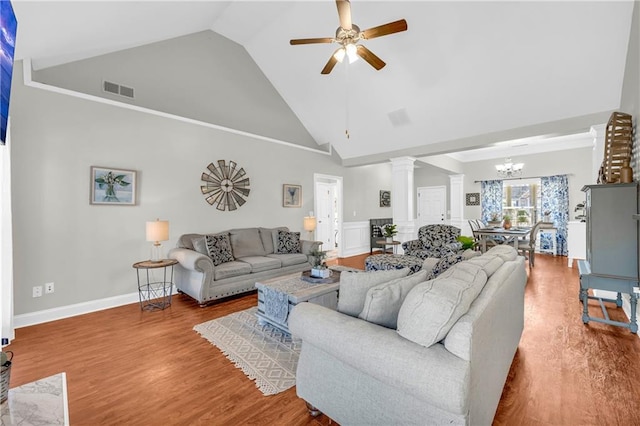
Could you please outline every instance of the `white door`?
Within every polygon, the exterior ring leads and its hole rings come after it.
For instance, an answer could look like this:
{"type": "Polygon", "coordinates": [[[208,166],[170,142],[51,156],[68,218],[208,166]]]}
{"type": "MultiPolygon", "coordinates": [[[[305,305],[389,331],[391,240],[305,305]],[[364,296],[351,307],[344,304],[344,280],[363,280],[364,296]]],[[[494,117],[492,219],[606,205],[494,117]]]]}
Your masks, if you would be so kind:
{"type": "Polygon", "coordinates": [[[317,222],[316,235],[315,240],[323,242],[322,250],[333,250],[335,243],[334,231],[335,213],[334,209],[335,191],[335,184],[331,183],[316,182],[316,204],[317,210],[316,214],[317,222]]]}
{"type": "Polygon", "coordinates": [[[419,226],[431,224],[444,224],[446,220],[446,186],[436,186],[434,187],[426,187],[418,188],[418,205],[417,218],[419,226]]]}

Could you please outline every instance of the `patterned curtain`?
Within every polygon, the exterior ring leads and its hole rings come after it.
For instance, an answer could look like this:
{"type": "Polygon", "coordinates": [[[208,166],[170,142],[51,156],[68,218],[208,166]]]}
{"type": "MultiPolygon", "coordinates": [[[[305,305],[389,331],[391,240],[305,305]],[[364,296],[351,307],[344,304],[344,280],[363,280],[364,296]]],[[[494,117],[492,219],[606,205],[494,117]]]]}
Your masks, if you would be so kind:
{"type": "MultiPolygon", "coordinates": [[[[569,218],[569,205],[568,182],[567,175],[556,175],[556,176],[541,177],[541,213],[549,212],[551,220],[557,230],[557,255],[567,255],[567,226],[569,218]]],[[[540,243],[541,249],[547,249],[552,247],[550,234],[541,234],[540,243]]]]}
{"type": "Polygon", "coordinates": [[[503,180],[490,180],[488,181],[481,181],[481,218],[485,223],[491,220],[492,213],[497,213],[501,218],[502,212],[503,186],[503,180]]]}

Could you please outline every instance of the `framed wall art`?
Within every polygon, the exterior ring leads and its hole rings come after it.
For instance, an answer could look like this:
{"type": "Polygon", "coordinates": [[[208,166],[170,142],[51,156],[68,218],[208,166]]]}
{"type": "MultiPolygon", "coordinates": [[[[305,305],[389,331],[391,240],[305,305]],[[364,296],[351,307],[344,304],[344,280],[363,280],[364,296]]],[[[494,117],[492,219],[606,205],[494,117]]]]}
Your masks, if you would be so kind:
{"type": "Polygon", "coordinates": [[[90,171],[90,204],[99,205],[136,205],[136,171],[103,167],[91,166],[90,171]]]}
{"type": "Polygon", "coordinates": [[[283,184],[283,207],[289,207],[300,208],[302,205],[302,185],[283,184]]]}
{"type": "Polygon", "coordinates": [[[223,211],[227,210],[233,211],[245,204],[250,192],[250,180],[247,176],[244,168],[239,167],[235,161],[229,161],[228,165],[225,160],[218,160],[217,165],[212,162],[207,166],[207,170],[201,174],[201,181],[205,183],[201,187],[201,191],[207,202],[218,210],[223,211]]]}
{"type": "Polygon", "coordinates": [[[479,206],[480,204],[480,193],[466,193],[466,205],[469,206],[479,206]]]}
{"type": "Polygon", "coordinates": [[[380,190],[379,193],[380,203],[380,207],[391,207],[391,203],[390,199],[391,195],[389,190],[380,190]]]}

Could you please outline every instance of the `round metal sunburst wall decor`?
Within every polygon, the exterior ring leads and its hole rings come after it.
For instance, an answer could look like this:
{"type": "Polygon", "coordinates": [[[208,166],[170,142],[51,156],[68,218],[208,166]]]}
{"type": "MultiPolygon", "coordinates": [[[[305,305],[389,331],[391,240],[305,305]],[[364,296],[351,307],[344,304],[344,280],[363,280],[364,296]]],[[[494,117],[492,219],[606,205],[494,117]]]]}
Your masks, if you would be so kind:
{"type": "Polygon", "coordinates": [[[250,192],[250,180],[246,175],[244,168],[238,168],[237,163],[231,160],[227,166],[225,160],[217,160],[217,166],[211,162],[207,167],[207,172],[202,173],[201,180],[206,184],[201,186],[201,190],[207,202],[211,205],[215,205],[217,209],[223,211],[227,210],[232,211],[243,205],[250,192]]]}

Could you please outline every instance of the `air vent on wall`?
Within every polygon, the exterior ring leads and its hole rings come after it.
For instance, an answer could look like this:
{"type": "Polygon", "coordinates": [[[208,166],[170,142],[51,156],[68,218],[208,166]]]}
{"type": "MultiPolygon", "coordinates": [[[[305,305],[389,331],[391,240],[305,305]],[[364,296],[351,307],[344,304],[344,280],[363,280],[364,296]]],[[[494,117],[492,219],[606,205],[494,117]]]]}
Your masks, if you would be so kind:
{"type": "Polygon", "coordinates": [[[134,89],[129,87],[123,86],[116,83],[111,82],[107,81],[103,81],[103,91],[109,93],[127,97],[130,98],[134,98],[134,89]]]}

